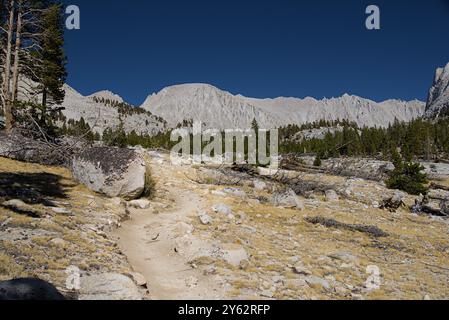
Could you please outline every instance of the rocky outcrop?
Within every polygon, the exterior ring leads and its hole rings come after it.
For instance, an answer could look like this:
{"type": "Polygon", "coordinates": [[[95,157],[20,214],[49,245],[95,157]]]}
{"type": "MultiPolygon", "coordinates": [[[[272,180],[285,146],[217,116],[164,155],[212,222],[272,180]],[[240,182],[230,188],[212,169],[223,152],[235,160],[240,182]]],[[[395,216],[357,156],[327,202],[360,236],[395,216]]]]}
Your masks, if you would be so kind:
{"type": "MultiPolygon", "coordinates": [[[[121,97],[109,91],[101,91],[88,96],[84,96],[69,86],[64,84],[65,97],[64,101],[60,107],[63,107],[62,113],[67,121],[71,120],[78,121],[82,118],[91,127],[93,131],[102,134],[107,129],[118,129],[122,123],[123,128],[126,133],[134,131],[138,134],[143,134],[154,135],[165,130],[166,125],[164,120],[142,109],[130,105],[123,101],[121,97]]],[[[58,122],[57,125],[63,125],[58,122]]]]}
{"type": "Polygon", "coordinates": [[[142,299],[137,286],[130,278],[120,274],[110,273],[102,274],[87,276],[81,278],[81,286],[79,298],[81,300],[140,300],[142,299]]]}
{"type": "Polygon", "coordinates": [[[430,90],[426,108],[426,117],[431,118],[436,118],[449,115],[449,63],[443,68],[438,68],[436,71],[435,78],[432,86],[430,90]]]}
{"type": "Polygon", "coordinates": [[[129,200],[135,199],[141,196],[145,187],[146,164],[141,154],[135,150],[104,147],[96,147],[87,150],[74,157],[71,168],[75,179],[92,190],[110,197],[120,197],[129,200]]]}
{"type": "Polygon", "coordinates": [[[146,110],[167,120],[169,126],[175,127],[184,120],[201,120],[206,127],[219,129],[240,128],[250,128],[252,120],[256,119],[261,128],[273,128],[290,124],[300,125],[321,120],[347,120],[351,122],[355,122],[360,126],[387,126],[395,120],[408,121],[422,116],[425,108],[425,103],[416,100],[407,102],[398,100],[388,100],[380,103],[356,96],[346,94],[341,97],[335,98],[318,100],[313,98],[288,98],[260,99],[250,98],[232,94],[207,84],[185,84],[168,87],[148,97],[141,107],[146,110]]]}

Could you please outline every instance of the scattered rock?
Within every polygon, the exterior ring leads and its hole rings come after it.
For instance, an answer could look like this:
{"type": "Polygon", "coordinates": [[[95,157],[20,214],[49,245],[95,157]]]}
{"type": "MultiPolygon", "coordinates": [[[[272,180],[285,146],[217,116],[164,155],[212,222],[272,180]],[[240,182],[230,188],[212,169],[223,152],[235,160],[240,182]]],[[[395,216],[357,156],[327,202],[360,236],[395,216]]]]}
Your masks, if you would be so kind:
{"type": "Polygon", "coordinates": [[[128,200],[136,199],[143,193],[145,186],[145,182],[146,164],[141,154],[134,150],[105,147],[95,147],[87,150],[74,157],[72,163],[71,169],[76,180],[85,185],[92,190],[104,194],[109,197],[121,197],[128,200]]]}
{"type": "Polygon", "coordinates": [[[137,285],[141,287],[146,287],[147,285],[147,281],[145,277],[141,274],[136,272],[133,272],[129,274],[133,280],[136,284],[137,285]]]}
{"type": "Polygon", "coordinates": [[[81,278],[81,286],[79,299],[82,300],[141,300],[142,298],[136,285],[130,278],[120,274],[110,273],[100,274],[87,276],[81,278]]]}
{"type": "Polygon", "coordinates": [[[258,191],[262,191],[267,189],[267,184],[264,182],[260,180],[255,180],[253,183],[254,188],[258,191]]]}
{"type": "Polygon", "coordinates": [[[212,209],[214,212],[226,215],[230,215],[233,214],[231,208],[224,204],[217,204],[212,207],[212,209]]]}
{"type": "Polygon", "coordinates": [[[183,222],[178,222],[174,227],[174,232],[176,236],[181,236],[188,235],[193,233],[195,229],[193,225],[183,222]]]}
{"type": "Polygon", "coordinates": [[[331,286],[330,285],[328,281],[322,278],[312,275],[305,277],[305,282],[311,286],[313,286],[317,285],[321,286],[327,290],[329,290],[331,286]]]}
{"type": "Polygon", "coordinates": [[[247,196],[246,192],[240,189],[236,188],[227,188],[222,190],[226,195],[231,195],[242,198],[246,198],[247,196]]]}
{"type": "Polygon", "coordinates": [[[249,259],[248,255],[246,251],[242,246],[234,244],[227,244],[229,245],[224,245],[222,248],[223,255],[223,259],[230,264],[234,266],[239,266],[242,261],[247,260],[249,259]]]}
{"type": "Polygon", "coordinates": [[[210,216],[205,212],[198,212],[198,217],[203,225],[208,225],[212,223],[213,221],[212,217],[210,216]]]}
{"type": "Polygon", "coordinates": [[[301,259],[297,256],[293,256],[295,257],[291,257],[290,260],[290,261],[294,263],[298,263],[300,260],[301,259]]]}
{"type": "Polygon", "coordinates": [[[50,239],[50,244],[54,246],[59,248],[63,248],[67,247],[69,243],[66,241],[60,238],[55,238],[51,240],[50,239]]]}
{"type": "Polygon", "coordinates": [[[293,267],[293,271],[297,274],[302,275],[311,275],[312,273],[306,268],[301,264],[298,264],[293,267]]]}
{"type": "Polygon", "coordinates": [[[395,167],[393,163],[389,162],[390,163],[387,163],[384,167],[385,172],[390,172],[394,171],[395,167]]]}
{"type": "Polygon", "coordinates": [[[448,216],[449,216],[449,200],[446,200],[442,201],[440,206],[441,210],[442,213],[448,216]]]}
{"type": "Polygon", "coordinates": [[[405,195],[402,193],[398,192],[397,191],[391,199],[394,203],[399,203],[404,201],[404,199],[405,195]]]}
{"type": "Polygon", "coordinates": [[[151,204],[151,203],[149,200],[145,199],[140,199],[136,200],[133,200],[128,202],[128,205],[133,208],[140,209],[144,210],[149,208],[151,204]]]}
{"type": "Polygon", "coordinates": [[[72,216],[74,215],[72,211],[66,208],[63,208],[55,207],[51,209],[53,210],[52,211],[57,214],[72,216]]]}
{"type": "Polygon", "coordinates": [[[327,202],[334,202],[339,200],[339,197],[335,190],[330,190],[332,189],[325,191],[325,197],[327,202]]]}
{"type": "Polygon", "coordinates": [[[264,290],[261,292],[261,296],[267,298],[271,299],[272,298],[274,297],[275,291],[273,290],[264,290]]]}
{"type": "Polygon", "coordinates": [[[354,262],[358,262],[359,260],[357,257],[348,252],[338,252],[336,253],[330,254],[329,257],[333,259],[342,261],[348,263],[354,262]]]}
{"type": "Polygon", "coordinates": [[[304,278],[302,276],[301,278],[295,279],[287,279],[284,281],[286,286],[296,290],[305,286],[307,286],[307,284],[304,278]]]}
{"type": "Polygon", "coordinates": [[[296,194],[292,189],[288,189],[287,191],[281,192],[276,192],[273,196],[273,202],[276,206],[286,208],[296,208],[302,211],[305,207],[303,202],[296,194]]]}
{"type": "Polygon", "coordinates": [[[222,191],[216,190],[214,190],[210,193],[213,195],[218,196],[225,197],[227,194],[222,191]]]}
{"type": "Polygon", "coordinates": [[[364,297],[360,294],[355,293],[351,293],[351,297],[353,300],[357,300],[360,301],[364,300],[364,297]]]}
{"type": "Polygon", "coordinates": [[[272,280],[273,282],[277,284],[282,283],[283,283],[283,282],[285,278],[284,276],[274,276],[272,280]]]}
{"type": "Polygon", "coordinates": [[[7,201],[6,201],[2,203],[2,206],[6,208],[15,212],[29,216],[34,218],[38,218],[42,217],[45,213],[37,209],[32,206],[27,204],[21,200],[15,199],[7,201]]]}

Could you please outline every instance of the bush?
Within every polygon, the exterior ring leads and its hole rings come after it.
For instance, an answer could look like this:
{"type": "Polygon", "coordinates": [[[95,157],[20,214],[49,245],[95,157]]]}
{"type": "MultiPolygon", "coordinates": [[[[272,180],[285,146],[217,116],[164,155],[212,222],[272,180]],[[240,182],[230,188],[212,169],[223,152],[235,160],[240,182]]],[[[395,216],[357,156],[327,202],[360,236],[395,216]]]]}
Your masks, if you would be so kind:
{"type": "Polygon", "coordinates": [[[322,161],[320,156],[318,155],[317,155],[314,161],[313,165],[316,167],[321,167],[322,165],[322,161]]]}
{"type": "Polygon", "coordinates": [[[147,155],[144,158],[146,164],[145,181],[145,188],[142,196],[150,199],[154,198],[156,190],[156,182],[153,177],[152,174],[151,170],[150,161],[147,155]]]}
{"type": "Polygon", "coordinates": [[[408,162],[404,162],[401,156],[395,150],[393,153],[393,161],[395,168],[390,174],[389,178],[386,182],[387,187],[391,189],[398,189],[406,192],[413,195],[427,194],[428,188],[424,185],[428,183],[426,174],[422,172],[424,169],[424,167],[418,163],[408,162]]]}

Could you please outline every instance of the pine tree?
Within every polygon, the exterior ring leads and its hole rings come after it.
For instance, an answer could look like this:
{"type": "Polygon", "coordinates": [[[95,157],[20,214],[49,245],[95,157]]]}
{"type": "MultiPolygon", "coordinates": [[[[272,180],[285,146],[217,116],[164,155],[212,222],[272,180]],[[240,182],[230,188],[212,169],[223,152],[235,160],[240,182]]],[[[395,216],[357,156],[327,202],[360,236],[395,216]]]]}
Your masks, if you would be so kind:
{"type": "Polygon", "coordinates": [[[391,189],[398,189],[414,195],[427,194],[428,190],[426,186],[424,185],[428,183],[426,174],[422,172],[424,169],[424,167],[418,163],[404,162],[402,158],[398,152],[395,149],[392,154],[393,162],[395,169],[390,173],[390,177],[386,182],[387,187],[391,189]]]}
{"type": "Polygon", "coordinates": [[[251,129],[255,131],[256,133],[257,135],[259,130],[259,125],[256,119],[254,118],[251,124],[251,129]]]}
{"type": "Polygon", "coordinates": [[[48,105],[59,104],[63,102],[65,95],[63,88],[67,75],[66,68],[66,58],[63,47],[64,45],[64,37],[63,14],[60,4],[52,4],[45,12],[43,16],[43,33],[41,45],[42,49],[40,53],[41,63],[39,81],[42,92],[42,104],[45,109],[48,105]]]}

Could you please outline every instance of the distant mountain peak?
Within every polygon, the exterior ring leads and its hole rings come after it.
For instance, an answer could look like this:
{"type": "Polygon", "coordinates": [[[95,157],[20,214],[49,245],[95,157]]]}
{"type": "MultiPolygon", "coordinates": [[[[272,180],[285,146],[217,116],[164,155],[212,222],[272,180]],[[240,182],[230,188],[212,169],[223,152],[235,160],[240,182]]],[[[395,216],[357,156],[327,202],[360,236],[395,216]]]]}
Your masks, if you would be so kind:
{"type": "Polygon", "coordinates": [[[405,102],[398,100],[388,100],[380,103],[354,95],[346,94],[340,97],[319,100],[309,97],[303,99],[289,97],[269,98],[265,99],[251,98],[240,95],[235,95],[208,84],[198,83],[190,84],[181,84],[168,87],[155,94],[149,96],[141,107],[167,120],[171,126],[175,126],[185,120],[200,120],[209,127],[221,129],[234,128],[246,128],[251,126],[251,122],[256,119],[262,128],[272,128],[290,124],[301,124],[323,120],[347,120],[356,122],[361,126],[387,126],[395,120],[408,121],[423,115],[426,103],[418,101],[405,102]]]}
{"type": "Polygon", "coordinates": [[[108,90],[103,90],[96,92],[88,96],[88,98],[94,98],[92,97],[102,98],[106,100],[116,101],[117,102],[122,103],[125,101],[120,96],[108,90]]]}
{"type": "Polygon", "coordinates": [[[429,93],[426,109],[426,117],[431,118],[436,118],[444,114],[447,115],[449,114],[449,62],[445,67],[436,69],[434,81],[429,93]]]}

